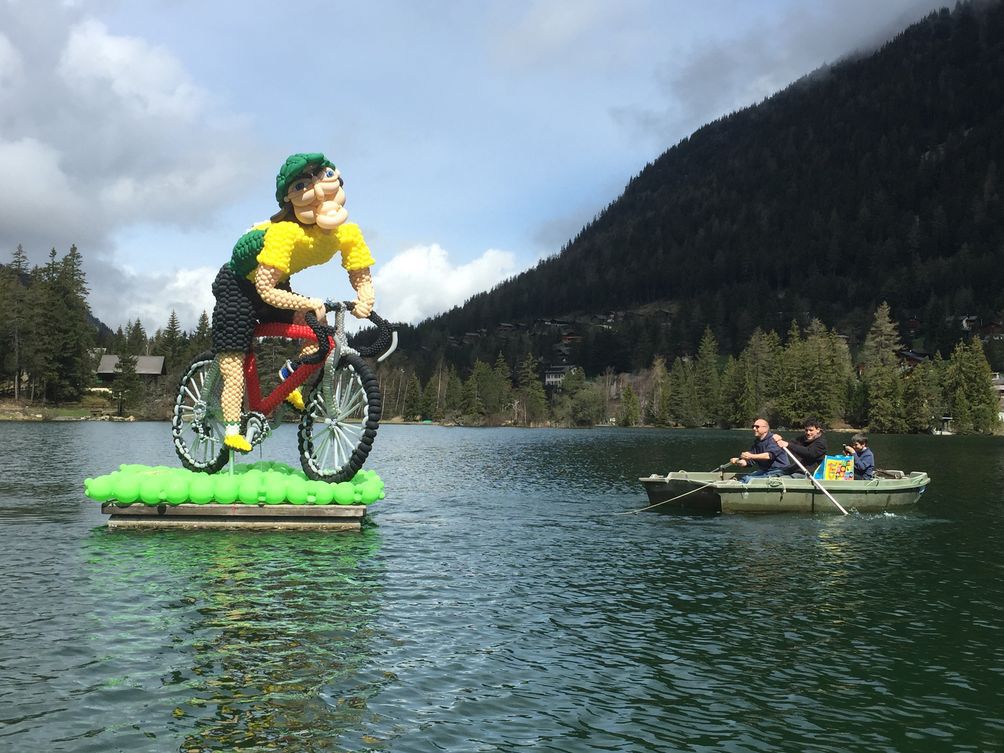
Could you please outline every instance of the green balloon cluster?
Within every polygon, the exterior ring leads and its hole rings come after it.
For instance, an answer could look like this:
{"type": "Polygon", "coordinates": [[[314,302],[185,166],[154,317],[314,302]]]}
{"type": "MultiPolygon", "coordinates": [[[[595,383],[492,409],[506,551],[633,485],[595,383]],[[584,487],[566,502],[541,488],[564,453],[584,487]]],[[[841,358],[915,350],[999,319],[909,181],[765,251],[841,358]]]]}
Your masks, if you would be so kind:
{"type": "Polygon", "coordinates": [[[112,473],[84,480],[85,494],[94,500],[121,504],[174,505],[185,503],[204,504],[293,505],[368,505],[385,497],[384,483],[374,470],[360,470],[351,481],[334,484],[308,479],[304,473],[281,463],[264,461],[252,464],[236,465],[232,475],[226,470],[214,475],[193,472],[186,469],[132,464],[124,464],[112,473]]]}

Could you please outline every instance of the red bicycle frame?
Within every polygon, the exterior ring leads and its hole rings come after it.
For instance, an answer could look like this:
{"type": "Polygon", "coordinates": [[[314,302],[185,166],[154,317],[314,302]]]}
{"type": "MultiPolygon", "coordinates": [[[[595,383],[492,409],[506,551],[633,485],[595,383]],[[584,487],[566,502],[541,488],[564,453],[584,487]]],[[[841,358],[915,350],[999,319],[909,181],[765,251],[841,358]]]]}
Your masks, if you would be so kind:
{"type": "MultiPolygon", "coordinates": [[[[300,386],[312,375],[322,368],[326,358],[312,364],[300,364],[288,378],[280,382],[274,390],[264,397],[261,393],[256,357],[252,349],[244,358],[244,373],[249,409],[268,416],[296,388],[300,386]]],[[[295,339],[317,343],[317,338],[310,326],[278,322],[257,324],[254,331],[254,337],[278,337],[295,339]]],[[[329,347],[334,348],[334,338],[328,335],[329,347]]]]}

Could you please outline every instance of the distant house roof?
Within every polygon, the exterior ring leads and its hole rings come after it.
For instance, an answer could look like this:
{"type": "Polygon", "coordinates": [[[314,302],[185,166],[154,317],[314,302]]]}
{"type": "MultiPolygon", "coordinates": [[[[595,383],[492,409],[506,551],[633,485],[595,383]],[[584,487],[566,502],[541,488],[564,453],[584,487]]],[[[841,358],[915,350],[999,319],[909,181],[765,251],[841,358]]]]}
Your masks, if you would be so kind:
{"type": "MultiPolygon", "coordinates": [[[[165,374],[164,356],[136,356],[136,374],[143,376],[156,376],[165,374]]],[[[97,375],[110,376],[115,376],[121,373],[117,370],[119,355],[103,355],[100,360],[97,371],[97,375]]]]}

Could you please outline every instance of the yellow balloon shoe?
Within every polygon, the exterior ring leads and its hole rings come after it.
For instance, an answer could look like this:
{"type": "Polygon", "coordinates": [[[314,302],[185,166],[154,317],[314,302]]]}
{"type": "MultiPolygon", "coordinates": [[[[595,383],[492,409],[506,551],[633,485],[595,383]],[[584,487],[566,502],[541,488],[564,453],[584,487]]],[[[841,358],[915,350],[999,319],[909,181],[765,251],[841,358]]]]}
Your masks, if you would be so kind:
{"type": "Polygon", "coordinates": [[[247,453],[251,451],[252,447],[245,437],[240,434],[230,434],[225,436],[224,445],[229,448],[243,453],[247,453]]]}
{"type": "Polygon", "coordinates": [[[286,398],[286,402],[293,406],[297,411],[304,411],[305,405],[300,388],[294,388],[286,398]]]}

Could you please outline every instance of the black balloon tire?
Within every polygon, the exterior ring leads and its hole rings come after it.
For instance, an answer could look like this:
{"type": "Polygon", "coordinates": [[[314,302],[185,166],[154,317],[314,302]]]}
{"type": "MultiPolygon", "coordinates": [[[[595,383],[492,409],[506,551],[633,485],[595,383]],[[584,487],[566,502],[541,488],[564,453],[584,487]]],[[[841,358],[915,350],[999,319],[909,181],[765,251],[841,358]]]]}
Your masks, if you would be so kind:
{"type": "MultiPolygon", "coordinates": [[[[195,358],[187,368],[180,380],[172,413],[172,436],[176,452],[184,467],[195,472],[216,473],[225,466],[229,458],[229,450],[223,443],[223,436],[219,436],[220,450],[217,455],[203,462],[192,457],[190,443],[184,438],[184,432],[191,429],[183,420],[183,408],[191,397],[188,383],[200,373],[204,372],[213,365],[215,358],[211,351],[206,351],[195,358]]],[[[220,410],[218,404],[215,409],[220,410]]]]}
{"type": "Polygon", "coordinates": [[[351,371],[350,383],[365,394],[364,419],[361,423],[362,431],[353,450],[345,453],[347,460],[339,469],[318,469],[314,455],[314,408],[322,392],[322,385],[319,380],[307,398],[298,433],[298,446],[302,468],[308,477],[314,480],[336,483],[351,480],[363,465],[370,451],[378,429],[381,412],[381,396],[377,381],[370,368],[361,357],[353,354],[345,354],[341,358],[335,372],[335,378],[340,380],[346,371],[351,371]]]}

